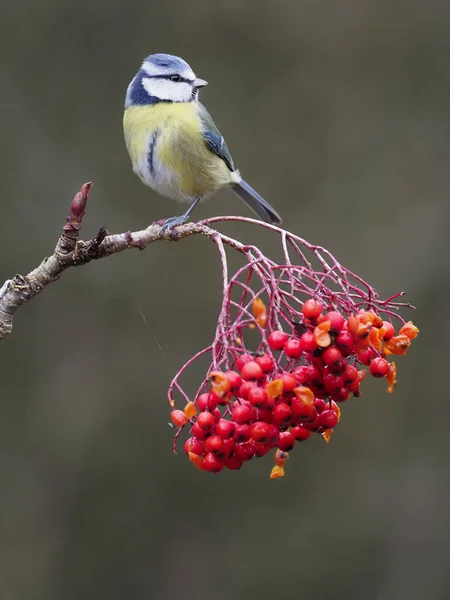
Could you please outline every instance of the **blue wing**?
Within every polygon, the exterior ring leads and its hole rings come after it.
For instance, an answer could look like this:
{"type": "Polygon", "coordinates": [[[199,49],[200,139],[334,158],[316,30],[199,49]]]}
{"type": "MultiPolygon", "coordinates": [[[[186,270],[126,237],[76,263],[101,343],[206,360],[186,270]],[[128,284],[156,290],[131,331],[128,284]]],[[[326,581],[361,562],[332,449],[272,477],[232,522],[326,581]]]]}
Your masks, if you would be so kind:
{"type": "MultiPolygon", "coordinates": [[[[199,115],[202,126],[202,133],[204,141],[209,150],[221,158],[226,164],[230,171],[235,171],[233,161],[227,146],[223,138],[205,107],[198,102],[199,110],[199,115]]],[[[238,182],[234,183],[231,187],[232,191],[239,197],[265,222],[278,224],[282,222],[279,215],[272,206],[242,179],[238,182]]]]}
{"type": "Polygon", "coordinates": [[[198,103],[199,109],[199,115],[203,128],[203,138],[208,149],[221,158],[226,164],[231,171],[235,171],[233,160],[223,137],[220,133],[211,117],[205,107],[200,103],[198,103]]]}

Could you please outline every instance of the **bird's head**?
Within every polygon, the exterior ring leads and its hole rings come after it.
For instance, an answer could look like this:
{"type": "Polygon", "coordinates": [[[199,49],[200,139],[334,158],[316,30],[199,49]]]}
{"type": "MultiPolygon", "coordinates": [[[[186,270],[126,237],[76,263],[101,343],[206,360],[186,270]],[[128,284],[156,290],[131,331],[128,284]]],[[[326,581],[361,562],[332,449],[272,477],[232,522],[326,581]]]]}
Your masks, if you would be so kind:
{"type": "Polygon", "coordinates": [[[186,102],[197,101],[199,88],[208,85],[206,81],[196,77],[190,66],[181,58],[167,54],[154,54],[149,56],[144,60],[140,69],[128,87],[125,106],[152,104],[159,102],[186,102]]]}

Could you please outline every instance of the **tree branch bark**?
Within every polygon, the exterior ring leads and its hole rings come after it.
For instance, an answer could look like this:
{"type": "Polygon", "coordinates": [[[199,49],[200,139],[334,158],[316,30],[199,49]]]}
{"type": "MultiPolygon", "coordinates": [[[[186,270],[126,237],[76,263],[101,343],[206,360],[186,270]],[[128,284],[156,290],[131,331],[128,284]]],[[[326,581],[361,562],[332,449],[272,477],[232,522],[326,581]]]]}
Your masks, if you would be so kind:
{"type": "MultiPolygon", "coordinates": [[[[87,241],[79,240],[79,235],[86,210],[89,194],[92,184],[86,182],[75,196],[71,204],[70,211],[60,237],[51,256],[43,259],[39,266],[26,275],[17,275],[4,283],[0,290],[0,339],[6,339],[12,330],[14,316],[20,307],[38,295],[50,284],[58,280],[63,273],[70,268],[84,265],[92,261],[104,258],[131,248],[142,250],[151,243],[164,240],[175,241],[196,234],[201,234],[213,239],[218,233],[203,222],[191,223],[178,227],[172,231],[164,230],[161,225],[163,221],[154,223],[145,229],[134,232],[129,231],[119,234],[109,234],[103,226],[94,237],[87,241]]],[[[230,239],[230,245],[241,245],[237,242],[230,239]]]]}

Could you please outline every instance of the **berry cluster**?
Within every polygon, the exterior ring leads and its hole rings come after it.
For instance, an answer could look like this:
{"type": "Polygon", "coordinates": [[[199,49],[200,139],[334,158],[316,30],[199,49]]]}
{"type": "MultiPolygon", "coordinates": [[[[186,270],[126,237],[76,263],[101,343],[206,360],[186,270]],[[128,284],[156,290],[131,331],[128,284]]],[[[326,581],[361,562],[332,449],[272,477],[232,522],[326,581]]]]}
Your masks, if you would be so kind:
{"type": "Polygon", "coordinates": [[[289,334],[280,329],[267,330],[268,319],[264,303],[258,296],[252,303],[253,323],[247,325],[264,331],[263,344],[256,353],[250,353],[242,347],[229,371],[212,370],[209,374],[206,389],[193,401],[187,401],[184,410],[172,409],[171,421],[179,429],[176,438],[184,427],[190,427],[190,436],[183,448],[198,469],[216,473],[225,468],[235,470],[254,457],[261,457],[276,448],[275,463],[270,476],[276,478],[284,476],[284,464],[296,443],[307,440],[312,433],[321,434],[327,443],[340,418],[340,404],[352,396],[360,396],[362,382],[368,372],[375,378],[386,378],[389,392],[394,390],[396,382],[396,367],[394,362],[388,362],[388,356],[405,354],[418,331],[411,321],[401,326],[397,334],[391,321],[385,321],[374,310],[359,310],[346,316],[331,306],[326,311],[322,302],[314,298],[307,299],[302,306],[300,317],[289,334]]]}

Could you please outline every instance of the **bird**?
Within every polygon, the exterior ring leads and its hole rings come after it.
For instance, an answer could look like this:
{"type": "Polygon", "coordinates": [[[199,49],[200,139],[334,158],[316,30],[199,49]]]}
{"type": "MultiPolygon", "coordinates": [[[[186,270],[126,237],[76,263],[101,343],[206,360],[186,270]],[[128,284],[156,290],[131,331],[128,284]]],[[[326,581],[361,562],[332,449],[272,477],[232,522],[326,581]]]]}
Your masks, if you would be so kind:
{"type": "Polygon", "coordinates": [[[207,110],[199,101],[199,90],[207,85],[207,81],[196,76],[189,64],[181,58],[173,55],[158,53],[144,59],[139,70],[128,86],[125,99],[123,126],[125,142],[131,161],[133,170],[142,182],[160,194],[171,199],[189,203],[189,208],[182,216],[166,218],[163,223],[164,228],[171,228],[187,223],[196,204],[223,188],[228,188],[247,204],[262,221],[273,224],[281,224],[281,218],[275,209],[242,178],[234,163],[224,139],[207,110]]]}

